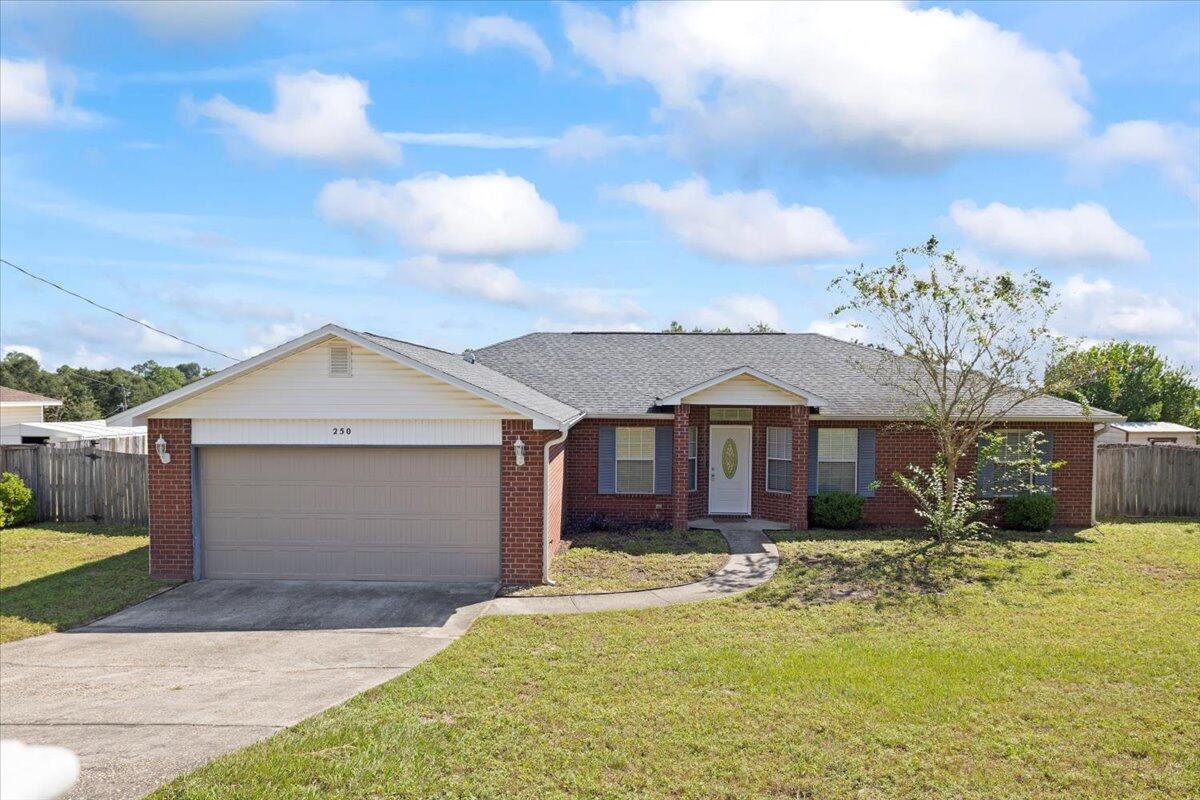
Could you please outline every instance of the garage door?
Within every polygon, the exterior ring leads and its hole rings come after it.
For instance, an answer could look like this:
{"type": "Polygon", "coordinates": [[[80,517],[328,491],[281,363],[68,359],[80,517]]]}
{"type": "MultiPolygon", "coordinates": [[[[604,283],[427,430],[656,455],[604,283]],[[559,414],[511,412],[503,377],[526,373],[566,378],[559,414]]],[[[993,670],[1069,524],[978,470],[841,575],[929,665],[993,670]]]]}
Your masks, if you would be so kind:
{"type": "Polygon", "coordinates": [[[499,572],[499,452],[494,448],[211,447],[199,450],[202,574],[211,578],[434,581],[497,581],[499,572]]]}

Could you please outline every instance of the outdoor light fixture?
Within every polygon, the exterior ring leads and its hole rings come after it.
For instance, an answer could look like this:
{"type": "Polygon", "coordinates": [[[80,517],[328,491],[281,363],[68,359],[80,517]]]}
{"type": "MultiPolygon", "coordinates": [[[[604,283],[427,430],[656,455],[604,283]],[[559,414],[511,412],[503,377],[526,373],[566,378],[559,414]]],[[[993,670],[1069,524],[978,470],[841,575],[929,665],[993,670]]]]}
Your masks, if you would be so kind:
{"type": "Polygon", "coordinates": [[[155,449],[158,456],[163,464],[167,464],[170,463],[171,457],[167,450],[167,443],[161,434],[155,444],[155,449]]]}
{"type": "Polygon", "coordinates": [[[516,462],[517,466],[524,466],[525,462],[525,443],[518,437],[513,445],[515,453],[516,462]]]}

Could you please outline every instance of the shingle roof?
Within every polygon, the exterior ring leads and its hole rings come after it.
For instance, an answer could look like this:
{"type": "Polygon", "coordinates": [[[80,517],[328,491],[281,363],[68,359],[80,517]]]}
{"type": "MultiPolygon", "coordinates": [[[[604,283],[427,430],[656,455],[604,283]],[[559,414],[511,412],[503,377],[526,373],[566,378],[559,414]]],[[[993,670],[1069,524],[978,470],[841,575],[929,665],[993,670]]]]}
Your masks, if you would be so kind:
{"type": "Polygon", "coordinates": [[[560,423],[572,420],[580,415],[580,410],[552,397],[525,383],[478,362],[470,364],[462,355],[450,353],[433,348],[366,332],[358,332],[361,336],[379,345],[525,408],[529,409],[560,423]]]}
{"type": "MultiPolygon", "coordinates": [[[[476,361],[589,414],[645,413],[656,409],[656,402],[682,387],[693,385],[746,365],[794,385],[804,387],[829,401],[822,414],[902,417],[911,414],[910,404],[900,391],[877,383],[856,365],[898,356],[817,334],[668,334],[638,333],[534,333],[477,350],[476,361]]],[[[1079,418],[1083,415],[1081,405],[1048,396],[1025,403],[1010,416],[1079,418]]],[[[1109,412],[1092,410],[1094,418],[1120,418],[1109,412]]]]}
{"type": "Polygon", "coordinates": [[[38,403],[50,405],[61,405],[62,401],[33,393],[23,391],[4,386],[0,386],[0,402],[11,403],[26,403],[31,404],[38,403]]]}

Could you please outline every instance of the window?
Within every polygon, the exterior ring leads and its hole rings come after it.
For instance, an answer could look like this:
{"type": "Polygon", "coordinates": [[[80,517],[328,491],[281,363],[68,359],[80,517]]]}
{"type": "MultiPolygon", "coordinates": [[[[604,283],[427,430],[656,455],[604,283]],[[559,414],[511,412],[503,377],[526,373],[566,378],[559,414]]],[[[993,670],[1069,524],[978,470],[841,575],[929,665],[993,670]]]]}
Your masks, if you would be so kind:
{"type": "MultiPolygon", "coordinates": [[[[1038,483],[1032,467],[1025,467],[1004,463],[1020,460],[1029,461],[1028,438],[1035,432],[1028,430],[999,431],[1004,439],[993,460],[994,466],[990,497],[1010,497],[1030,487],[1036,487],[1038,483]]],[[[1045,461],[1044,455],[1040,455],[1038,460],[1045,461]]],[[[1045,442],[1045,434],[1041,434],[1045,442]]]]}
{"type": "Polygon", "coordinates": [[[329,347],[329,376],[350,376],[352,373],[352,368],[351,351],[349,346],[337,345],[333,345],[329,347]]]}
{"type": "Polygon", "coordinates": [[[1148,441],[1152,444],[1169,443],[1176,443],[1177,439],[1174,437],[1150,437],[1148,441]]]}
{"type": "Polygon", "coordinates": [[[655,427],[620,427],[616,429],[616,493],[640,493],[651,494],[654,490],[654,461],[655,427]]]}
{"type": "Polygon", "coordinates": [[[697,441],[697,428],[693,426],[688,428],[688,470],[689,480],[688,487],[689,491],[697,491],[698,464],[697,441]]]}
{"type": "Polygon", "coordinates": [[[856,493],[857,489],[857,429],[849,428],[837,428],[831,429],[817,428],[818,440],[817,493],[836,492],[856,493]]]}
{"type": "Polygon", "coordinates": [[[792,432],[791,428],[768,427],[766,432],[767,440],[766,487],[768,491],[785,492],[790,492],[792,488],[792,432]]]}
{"type": "Polygon", "coordinates": [[[752,422],[753,418],[752,408],[734,408],[714,407],[710,409],[710,421],[715,422],[752,422]]]}

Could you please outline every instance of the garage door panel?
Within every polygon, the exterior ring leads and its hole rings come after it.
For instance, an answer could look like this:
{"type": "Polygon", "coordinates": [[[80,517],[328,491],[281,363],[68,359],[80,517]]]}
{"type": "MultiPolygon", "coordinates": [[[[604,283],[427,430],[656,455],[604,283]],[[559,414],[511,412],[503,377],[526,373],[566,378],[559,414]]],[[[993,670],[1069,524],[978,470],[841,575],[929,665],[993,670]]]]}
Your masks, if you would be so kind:
{"type": "Polygon", "coordinates": [[[330,448],[210,447],[200,449],[202,571],[206,577],[378,580],[497,580],[499,570],[499,456],[494,448],[330,448]]]}

